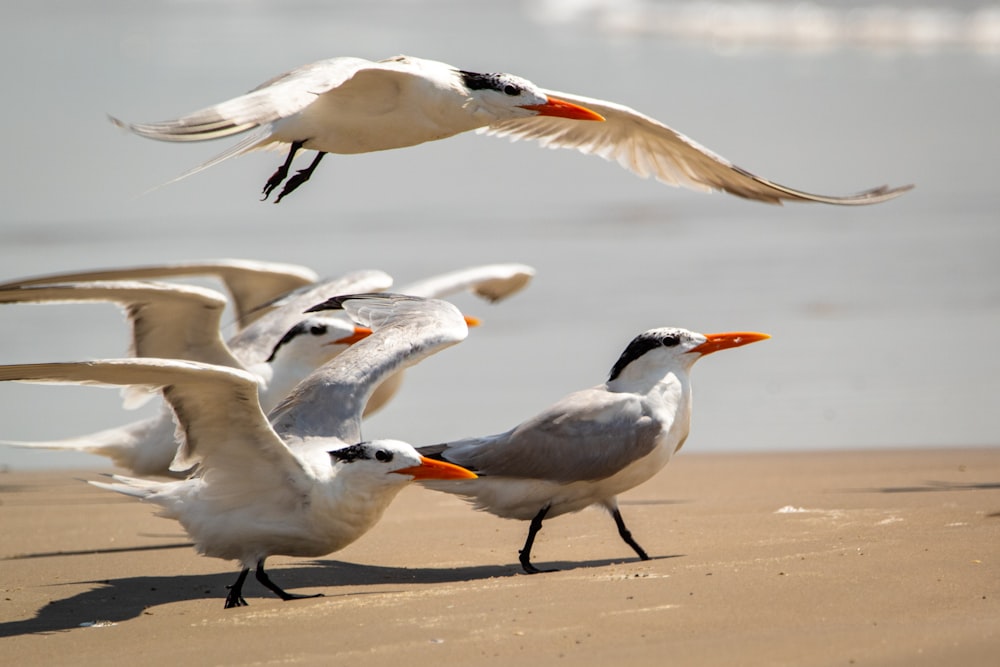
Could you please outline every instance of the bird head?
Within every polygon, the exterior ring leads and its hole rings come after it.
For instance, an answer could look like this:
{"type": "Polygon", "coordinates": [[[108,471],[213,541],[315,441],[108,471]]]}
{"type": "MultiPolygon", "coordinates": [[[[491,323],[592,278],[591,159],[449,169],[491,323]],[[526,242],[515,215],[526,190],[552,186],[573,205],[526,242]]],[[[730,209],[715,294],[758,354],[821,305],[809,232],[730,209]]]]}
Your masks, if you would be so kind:
{"type": "Polygon", "coordinates": [[[363,339],[372,333],[371,329],[358,326],[346,319],[313,317],[301,321],[289,329],[275,345],[267,361],[268,363],[293,358],[305,364],[311,365],[315,368],[336,356],[350,345],[363,339]]]}
{"type": "Polygon", "coordinates": [[[506,120],[514,118],[523,118],[538,115],[564,118],[573,120],[600,121],[605,120],[601,115],[584,107],[548,95],[532,82],[512,74],[500,73],[478,73],[461,70],[457,71],[479,110],[489,114],[497,120],[506,120]]]}
{"type": "Polygon", "coordinates": [[[423,457],[409,444],[396,440],[373,440],[328,451],[332,462],[339,469],[338,474],[342,471],[371,478],[393,486],[400,485],[415,479],[475,479],[476,475],[462,467],[452,464],[423,457]]]}
{"type": "Polygon", "coordinates": [[[628,345],[613,367],[609,376],[609,383],[621,379],[659,378],[670,371],[685,371],[702,356],[724,349],[740,346],[770,338],[767,334],[752,332],[732,332],[713,334],[702,334],[679,328],[665,327],[650,330],[636,336],[628,345]]]}

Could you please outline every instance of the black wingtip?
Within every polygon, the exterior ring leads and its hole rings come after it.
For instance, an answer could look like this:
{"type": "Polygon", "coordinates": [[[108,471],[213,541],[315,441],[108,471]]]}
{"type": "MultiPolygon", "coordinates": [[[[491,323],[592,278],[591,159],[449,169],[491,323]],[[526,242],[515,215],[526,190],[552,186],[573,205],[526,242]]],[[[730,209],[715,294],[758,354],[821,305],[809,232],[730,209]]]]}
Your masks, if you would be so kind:
{"type": "Polygon", "coordinates": [[[345,295],[343,296],[334,296],[321,303],[315,305],[302,312],[306,313],[319,312],[329,310],[343,310],[343,303],[347,300],[354,297],[351,295],[345,295]]]}

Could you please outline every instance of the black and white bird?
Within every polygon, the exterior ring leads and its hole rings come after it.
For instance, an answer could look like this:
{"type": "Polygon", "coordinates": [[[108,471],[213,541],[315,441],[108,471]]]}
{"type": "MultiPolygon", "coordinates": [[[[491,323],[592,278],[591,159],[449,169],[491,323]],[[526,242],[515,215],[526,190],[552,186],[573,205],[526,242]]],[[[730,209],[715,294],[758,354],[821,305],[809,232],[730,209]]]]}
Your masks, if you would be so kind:
{"type": "Polygon", "coordinates": [[[544,520],[597,504],[610,511],[622,539],[644,560],[650,558],[627,529],[617,504],[617,496],[651,478],[678,452],[689,434],[691,415],[691,367],[706,354],[770,338],[767,334],[748,332],[701,334],[678,328],[660,328],[644,332],[631,341],[612,368],[607,382],[568,395],[546,410],[506,432],[417,448],[421,454],[460,465],[478,473],[478,480],[426,483],[428,487],[465,497],[478,509],[506,518],[530,521],[528,536],[520,553],[520,563],[527,574],[540,572],[531,562],[531,548],[544,520]]]}
{"type": "MultiPolygon", "coordinates": [[[[124,280],[42,284],[0,289],[0,303],[51,303],[114,302],[125,310],[132,328],[131,347],[135,356],[195,361],[248,371],[257,378],[261,404],[266,412],[282,400],[301,379],[357,341],[370,334],[370,330],[339,316],[302,314],[302,307],[285,321],[259,319],[243,331],[255,331],[261,335],[246,343],[225,342],[219,324],[227,300],[220,293],[201,287],[169,283],[124,280]],[[287,325],[285,330],[275,329],[274,325],[287,325]]],[[[109,457],[119,466],[141,475],[173,475],[187,471],[171,468],[177,449],[176,429],[172,414],[166,407],[150,417],[94,433],[59,440],[2,443],[24,448],[75,451],[109,457]]],[[[331,293],[343,293],[352,287],[379,288],[392,280],[380,272],[358,272],[338,281],[331,293]]],[[[126,408],[136,406],[153,394],[138,387],[125,387],[126,408]]]]}
{"type": "MultiPolygon", "coordinates": [[[[133,332],[131,349],[136,356],[179,359],[223,365],[250,371],[260,378],[260,402],[266,414],[304,377],[371,331],[346,319],[321,313],[304,314],[307,309],[336,295],[359,291],[380,291],[391,287],[392,277],[376,270],[356,271],[337,278],[304,282],[311,269],[250,260],[202,260],[136,267],[102,269],[40,276],[0,285],[0,303],[116,302],[127,312],[133,332]],[[220,320],[226,303],[221,294],[198,286],[133,280],[138,277],[185,277],[212,274],[222,279],[231,293],[237,313],[243,312],[244,326],[225,342],[220,331],[220,320]],[[276,288],[293,280],[300,287],[274,298],[276,288]],[[92,280],[88,282],[63,282],[72,279],[92,280]]],[[[76,437],[44,441],[4,441],[0,443],[21,448],[73,451],[109,457],[118,465],[140,475],[178,476],[188,471],[171,469],[177,447],[176,429],[170,410],[164,409],[153,416],[124,425],[76,437]]],[[[535,269],[520,263],[478,265],[433,276],[400,288],[401,293],[433,299],[467,290],[491,301],[504,300],[529,284],[535,269]]],[[[385,406],[400,389],[404,373],[399,371],[379,384],[365,408],[366,416],[385,406]]],[[[140,388],[125,388],[126,407],[134,407],[152,394],[140,388]]]]}
{"type": "Polygon", "coordinates": [[[144,499],[161,507],[161,515],[180,521],[202,555],[240,561],[241,573],[227,595],[225,608],[246,605],[241,589],[251,568],[260,582],[284,600],[307,597],[286,592],[271,580],[264,568],[266,557],[277,555],[316,558],[341,549],[367,532],[377,522],[395,495],[412,479],[470,479],[475,475],[459,467],[421,457],[409,444],[394,440],[361,441],[361,417],[366,398],[385,376],[464,339],[468,330],[461,312],[446,302],[385,295],[343,298],[327,307],[342,307],[356,320],[366,321],[376,332],[310,375],[279,408],[280,418],[271,423],[260,407],[257,377],[242,370],[176,360],[134,359],[0,366],[0,380],[118,385],[141,384],[161,388],[186,438],[176,456],[183,466],[198,465],[198,472],[188,479],[163,483],[114,475],[111,483],[91,482],[97,486],[144,499]]]}
{"type": "Polygon", "coordinates": [[[572,149],[614,161],[641,177],[652,176],[663,183],[705,191],[720,190],[742,197],[774,204],[794,200],[850,205],[879,203],[898,196],[912,186],[891,189],[883,186],[846,196],[815,195],[783,186],[748,172],[656,120],[618,103],[543,89],[513,74],[468,72],[441,62],[402,55],[376,62],[353,57],[339,57],[307,64],[274,78],[246,94],[172,120],[150,123],[128,123],[112,118],[112,122],[142,136],[163,141],[188,142],[208,140],[249,132],[247,137],[227,151],[182,175],[179,179],[254,149],[287,149],[287,158],[263,186],[264,200],[284,182],[275,204],[309,179],[326,153],[353,154],[408,147],[474,130],[488,134],[538,141],[543,147],[572,149]],[[317,151],[309,166],[288,177],[294,157],[301,149],[317,151]]]}

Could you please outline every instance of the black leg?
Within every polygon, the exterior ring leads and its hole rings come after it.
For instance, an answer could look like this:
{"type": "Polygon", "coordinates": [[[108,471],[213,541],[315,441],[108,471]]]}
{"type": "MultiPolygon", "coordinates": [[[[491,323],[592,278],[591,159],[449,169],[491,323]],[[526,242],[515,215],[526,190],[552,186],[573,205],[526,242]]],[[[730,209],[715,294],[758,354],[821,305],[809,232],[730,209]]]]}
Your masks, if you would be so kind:
{"type": "Polygon", "coordinates": [[[287,181],[283,189],[275,201],[275,204],[279,203],[286,196],[292,192],[309,179],[323,157],[327,153],[323,152],[318,152],[312,163],[307,168],[300,170],[291,178],[287,181]]]}
{"type": "Polygon", "coordinates": [[[528,535],[523,547],[519,552],[519,559],[523,569],[527,574],[534,574],[544,572],[550,572],[556,570],[541,570],[535,567],[530,561],[531,551],[535,537],[542,527],[542,522],[549,510],[549,506],[545,506],[539,511],[531,521],[528,535]]]}
{"type": "Polygon", "coordinates": [[[272,581],[264,570],[264,561],[262,558],[257,564],[255,572],[255,576],[257,580],[285,601],[297,599],[304,599],[308,598],[323,597],[322,593],[310,595],[292,594],[285,591],[272,581]]]}
{"type": "Polygon", "coordinates": [[[235,583],[229,587],[229,592],[226,599],[225,605],[225,609],[242,606],[247,606],[247,603],[242,596],[242,587],[249,572],[249,568],[244,568],[239,575],[235,583]]]}
{"type": "Polygon", "coordinates": [[[291,146],[285,161],[272,175],[266,183],[263,189],[263,194],[262,201],[267,199],[271,193],[287,176],[296,153],[302,148],[304,142],[293,142],[291,146]]]}
{"type": "Polygon", "coordinates": [[[625,525],[619,509],[615,508],[611,513],[617,526],[619,534],[624,541],[635,551],[641,560],[649,560],[650,558],[640,545],[634,540],[630,532],[625,525]]]}

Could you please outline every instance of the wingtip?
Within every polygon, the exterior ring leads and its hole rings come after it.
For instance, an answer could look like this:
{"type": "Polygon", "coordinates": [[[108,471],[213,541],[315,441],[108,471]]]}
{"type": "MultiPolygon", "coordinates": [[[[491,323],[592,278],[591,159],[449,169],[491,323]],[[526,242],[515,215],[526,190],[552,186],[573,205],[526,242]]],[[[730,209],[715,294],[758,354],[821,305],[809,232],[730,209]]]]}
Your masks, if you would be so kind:
{"type": "Polygon", "coordinates": [[[343,302],[350,298],[350,296],[334,296],[318,304],[312,306],[304,311],[304,313],[320,312],[328,310],[343,310],[343,302]]]}
{"type": "Polygon", "coordinates": [[[106,117],[110,123],[116,127],[126,131],[130,130],[130,125],[124,121],[107,113],[106,117]]]}

